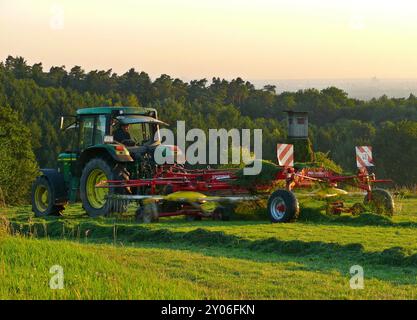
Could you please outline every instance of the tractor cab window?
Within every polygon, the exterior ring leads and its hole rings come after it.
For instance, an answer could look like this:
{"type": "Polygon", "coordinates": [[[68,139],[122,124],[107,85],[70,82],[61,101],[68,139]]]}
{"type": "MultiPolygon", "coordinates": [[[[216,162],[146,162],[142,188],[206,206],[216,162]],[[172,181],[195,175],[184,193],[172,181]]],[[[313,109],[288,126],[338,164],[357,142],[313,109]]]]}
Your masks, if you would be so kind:
{"type": "MultiPolygon", "coordinates": [[[[130,137],[130,139],[134,145],[139,146],[146,144],[152,143],[154,140],[154,136],[157,131],[157,125],[154,123],[140,122],[142,123],[132,123],[125,127],[130,137]]],[[[121,130],[122,123],[115,119],[112,122],[112,135],[121,135],[116,132],[121,130]]],[[[121,142],[123,141],[118,141],[121,142]]]]}
{"type": "Polygon", "coordinates": [[[80,150],[83,150],[93,145],[98,144],[102,144],[104,140],[104,137],[106,133],[106,121],[107,119],[105,115],[99,115],[101,116],[96,116],[82,117],[80,120],[80,150]]]}
{"type": "Polygon", "coordinates": [[[136,123],[138,124],[134,124],[130,125],[130,133],[132,138],[135,142],[138,145],[142,145],[150,141],[150,140],[154,141],[153,140],[155,129],[152,127],[156,126],[154,124],[146,123],[136,123]]]}
{"type": "Polygon", "coordinates": [[[106,116],[102,115],[101,115],[97,117],[96,127],[95,129],[94,144],[102,144],[104,140],[104,137],[106,133],[106,116]]]}
{"type": "Polygon", "coordinates": [[[78,123],[74,123],[70,125],[65,129],[64,138],[64,149],[66,153],[72,153],[77,151],[76,144],[77,146],[78,130],[78,123]]]}
{"type": "Polygon", "coordinates": [[[80,124],[80,150],[83,150],[87,148],[93,144],[94,125],[95,117],[85,117],[81,119],[80,124]]]}

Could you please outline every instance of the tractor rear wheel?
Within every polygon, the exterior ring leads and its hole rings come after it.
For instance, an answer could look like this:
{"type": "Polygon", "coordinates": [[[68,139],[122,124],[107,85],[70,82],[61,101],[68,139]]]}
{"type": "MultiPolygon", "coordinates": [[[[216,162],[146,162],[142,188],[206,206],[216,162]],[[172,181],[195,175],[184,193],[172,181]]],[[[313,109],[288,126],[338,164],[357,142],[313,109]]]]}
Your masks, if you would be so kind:
{"type": "Polygon", "coordinates": [[[121,172],[121,171],[117,166],[114,168],[105,160],[101,158],[93,158],[87,163],[82,172],[80,183],[80,197],[84,208],[89,216],[94,217],[108,215],[113,212],[121,212],[126,210],[126,205],[121,206],[107,199],[107,195],[115,193],[123,193],[123,190],[115,190],[115,188],[97,188],[96,185],[101,182],[109,180],[115,180],[128,179],[121,172]]]}
{"type": "Polygon", "coordinates": [[[294,221],[298,218],[299,212],[299,204],[297,199],[294,194],[290,191],[286,190],[278,190],[273,192],[269,198],[267,207],[271,222],[275,223],[280,222],[290,222],[294,221]]]}
{"type": "Polygon", "coordinates": [[[64,205],[55,205],[55,192],[52,186],[48,180],[45,176],[39,176],[33,184],[31,194],[32,210],[35,214],[35,216],[40,217],[50,215],[59,215],[64,209],[64,205]]]}
{"type": "Polygon", "coordinates": [[[364,199],[364,203],[365,205],[369,205],[374,212],[374,213],[379,214],[385,214],[391,216],[394,214],[394,210],[395,206],[394,204],[394,200],[390,192],[384,189],[376,188],[372,190],[371,199],[371,200],[368,199],[368,195],[366,195],[364,199]]]}

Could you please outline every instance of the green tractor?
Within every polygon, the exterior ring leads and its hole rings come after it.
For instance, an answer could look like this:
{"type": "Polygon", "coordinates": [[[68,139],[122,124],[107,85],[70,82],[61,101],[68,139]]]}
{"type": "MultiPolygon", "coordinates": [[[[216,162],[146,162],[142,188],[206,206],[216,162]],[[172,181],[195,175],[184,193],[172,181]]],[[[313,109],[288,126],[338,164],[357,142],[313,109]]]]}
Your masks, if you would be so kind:
{"type": "MultiPolygon", "coordinates": [[[[159,126],[166,124],[157,118],[157,110],[150,108],[124,107],[96,107],[77,110],[76,115],[69,117],[61,117],[61,128],[67,132],[71,141],[70,149],[58,155],[58,169],[41,169],[41,174],[35,181],[32,187],[32,209],[37,217],[62,213],[67,203],[81,200],[83,207],[90,216],[94,217],[107,214],[117,211],[107,199],[108,193],[122,193],[131,192],[131,190],[115,190],[111,188],[95,188],[98,183],[108,180],[126,180],[152,177],[156,166],[153,160],[153,152],[160,143],[159,126]],[[122,128],[127,129],[128,134],[125,140],[115,138],[122,128]],[[64,121],[69,118],[73,119],[64,129],[64,121]]],[[[174,152],[175,148],[164,146],[163,152],[174,152]]],[[[119,208],[119,212],[124,210],[119,208]]]]}

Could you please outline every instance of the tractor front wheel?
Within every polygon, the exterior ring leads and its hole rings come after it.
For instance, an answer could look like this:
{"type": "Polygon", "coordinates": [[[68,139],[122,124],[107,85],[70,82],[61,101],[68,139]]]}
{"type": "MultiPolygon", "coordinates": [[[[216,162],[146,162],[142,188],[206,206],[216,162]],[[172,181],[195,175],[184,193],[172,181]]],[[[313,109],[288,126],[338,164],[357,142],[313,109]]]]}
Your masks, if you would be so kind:
{"type": "Polygon", "coordinates": [[[45,176],[39,176],[33,184],[31,195],[32,209],[35,214],[35,216],[40,217],[50,215],[59,215],[64,209],[64,205],[55,205],[55,192],[52,186],[48,180],[45,176]]]}
{"type": "Polygon", "coordinates": [[[275,223],[280,222],[290,222],[294,221],[298,218],[299,212],[299,204],[297,199],[294,194],[290,191],[286,190],[278,190],[273,192],[269,198],[267,207],[271,222],[275,223]]]}

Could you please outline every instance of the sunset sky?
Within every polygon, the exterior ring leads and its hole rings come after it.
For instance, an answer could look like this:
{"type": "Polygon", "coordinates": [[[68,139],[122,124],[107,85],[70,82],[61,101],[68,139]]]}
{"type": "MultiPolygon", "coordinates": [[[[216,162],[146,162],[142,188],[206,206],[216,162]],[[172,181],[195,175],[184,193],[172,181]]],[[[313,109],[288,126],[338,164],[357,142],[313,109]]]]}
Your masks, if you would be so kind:
{"type": "Polygon", "coordinates": [[[229,78],[239,76],[250,79],[369,78],[375,76],[379,78],[417,78],[417,1],[409,0],[353,0],[345,1],[315,0],[136,0],[56,0],[0,0],[0,60],[4,60],[9,54],[24,56],[30,64],[42,61],[46,69],[53,65],[64,65],[69,69],[75,65],[82,65],[86,70],[111,68],[120,75],[131,67],[148,72],[153,78],[164,73],[187,79],[217,76],[229,78]]]}

